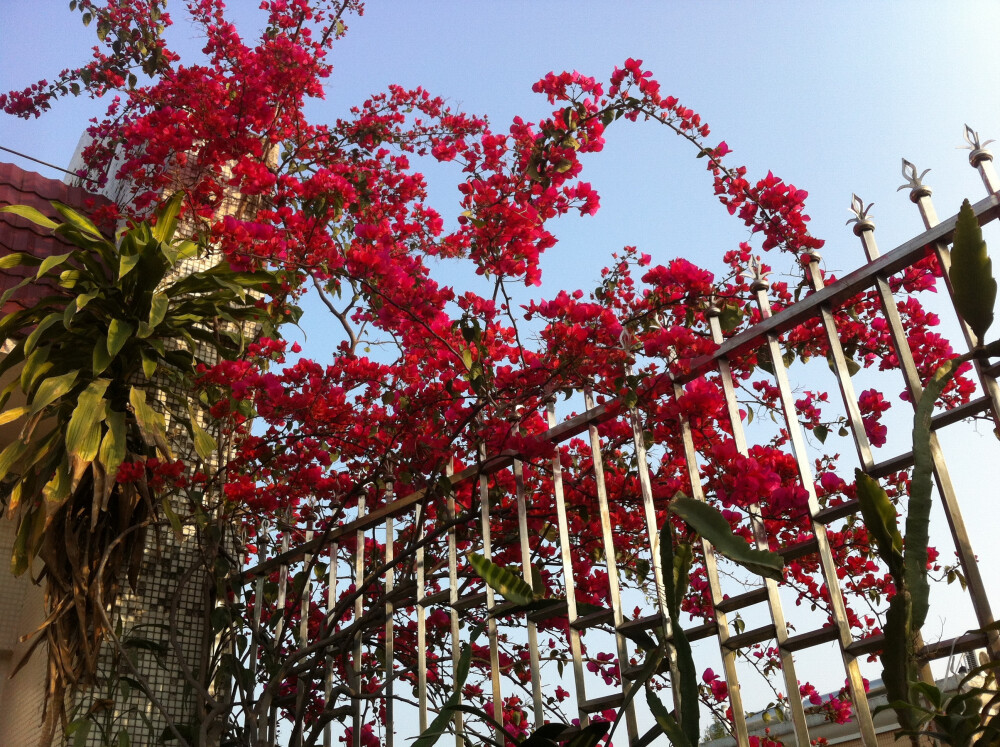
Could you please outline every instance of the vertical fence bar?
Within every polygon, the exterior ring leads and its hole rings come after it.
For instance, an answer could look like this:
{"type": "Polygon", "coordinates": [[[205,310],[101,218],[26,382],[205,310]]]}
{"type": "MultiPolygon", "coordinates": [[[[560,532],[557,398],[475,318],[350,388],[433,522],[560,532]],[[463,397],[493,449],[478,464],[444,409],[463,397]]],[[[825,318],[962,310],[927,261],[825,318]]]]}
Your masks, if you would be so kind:
{"type": "MultiPolygon", "coordinates": [[[[279,579],[276,602],[276,612],[278,618],[275,630],[274,640],[275,652],[279,649],[281,639],[284,633],[284,620],[288,581],[289,568],[288,563],[281,563],[279,570],[279,579]]],[[[267,717],[260,727],[266,730],[266,744],[274,745],[276,739],[277,717],[277,707],[273,696],[267,717]]],[[[285,526],[281,542],[281,555],[287,554],[290,546],[291,518],[291,510],[285,513],[285,526]]]]}
{"type": "MultiPolygon", "coordinates": [[[[785,648],[789,637],[779,591],[778,582],[769,578],[764,578],[769,611],[775,631],[775,638],[779,651],[784,682],[797,744],[806,745],[810,742],[805,711],[800,692],[793,654],[785,648]]],[[[731,430],[738,453],[747,457],[749,451],[741,419],[731,366],[727,358],[723,357],[717,362],[723,388],[731,430]]],[[[758,549],[768,550],[770,545],[759,502],[748,507],[755,544],[758,549]]],[[[719,317],[720,310],[713,305],[707,314],[713,341],[720,345],[724,340],[719,317]]]]}
{"type": "MultiPolygon", "coordinates": [[[[932,431],[929,440],[935,478],[958,557],[964,573],[978,624],[985,628],[992,624],[993,616],[983,580],[969,538],[937,434],[932,431]]],[[[881,277],[876,280],[876,287],[897,355],[900,369],[910,396],[911,404],[915,407],[923,392],[922,380],[915,364],[904,327],[891,289],[886,279],[881,277]]],[[[873,261],[879,257],[879,251],[874,236],[874,225],[870,220],[855,225],[855,233],[860,237],[868,262],[873,261]]],[[[995,659],[1000,658],[1000,643],[996,634],[992,633],[988,637],[990,654],[995,659]]]]}
{"type": "MultiPolygon", "coordinates": [[[[257,579],[254,586],[255,592],[255,597],[253,615],[253,628],[250,642],[248,664],[249,680],[252,688],[255,684],[258,666],[257,662],[259,646],[258,641],[262,633],[261,629],[263,608],[263,601],[266,578],[262,573],[257,579]]],[[[258,552],[258,562],[262,561],[266,556],[268,541],[269,524],[265,519],[258,530],[257,544],[258,552]]],[[[252,697],[252,692],[248,694],[252,697]]]]}
{"type": "Polygon", "coordinates": [[[416,601],[415,609],[417,628],[417,676],[418,720],[419,730],[422,734],[428,727],[427,676],[427,662],[426,611],[422,603],[426,590],[425,549],[422,544],[425,535],[424,522],[425,512],[424,503],[417,506],[416,517],[418,546],[416,551],[415,564],[415,580],[416,588],[414,597],[416,601]]]}
{"type": "MultiPolygon", "coordinates": [[[[351,681],[353,693],[353,724],[352,741],[353,747],[361,747],[362,715],[362,699],[361,695],[363,642],[364,632],[360,624],[364,611],[364,596],[363,589],[365,565],[365,533],[364,529],[359,529],[355,536],[356,545],[354,559],[355,598],[354,616],[357,627],[353,656],[351,681]]],[[[364,516],[366,511],[366,502],[363,494],[358,497],[357,517],[360,521],[364,516]]]]}
{"type": "MultiPolygon", "coordinates": [[[[718,574],[717,560],[711,543],[701,537],[701,544],[716,627],[716,631],[731,707],[737,742],[742,747],[749,745],[749,739],[736,664],[737,651],[726,646],[730,637],[727,615],[720,607],[723,597],[718,574]]],[[[702,502],[707,502],[701,484],[700,473],[689,420],[686,416],[680,418],[680,428],[686,466],[691,488],[691,497],[702,502]]],[[[679,401],[683,394],[683,388],[675,383],[672,388],[675,401],[679,401]]],[[[671,573],[673,569],[664,569],[664,573],[671,573]]]]}
{"type": "MultiPolygon", "coordinates": [[[[823,578],[828,590],[833,621],[838,633],[838,640],[862,742],[865,747],[877,747],[878,741],[858,662],[848,651],[852,638],[844,601],[825,525],[816,519],[819,508],[808,455],[803,438],[787,374],[784,367],[780,345],[776,335],[770,334],[765,336],[787,430],[802,485],[808,495],[808,509],[816,542],[823,578]]],[[[760,277],[751,285],[763,320],[772,316],[767,293],[769,283],[760,277]]]]}
{"type": "MultiPolygon", "coordinates": [[[[656,522],[656,513],[644,434],[640,413],[635,406],[628,409],[633,433],[633,441],[636,452],[637,468],[649,545],[651,552],[651,564],[653,568],[658,610],[662,620],[662,627],[664,635],[667,640],[671,639],[674,624],[679,626],[679,622],[672,619],[668,608],[658,545],[659,531],[656,522]]],[[[672,684],[681,681],[675,653],[671,647],[669,662],[672,684]]],[[[681,714],[680,693],[678,687],[674,686],[671,689],[676,712],[681,714]]]]}
{"type": "MultiPolygon", "coordinates": [[[[624,621],[620,585],[607,491],[599,432],[597,427],[591,423],[588,428],[589,442],[595,481],[595,486],[600,515],[603,546],[609,582],[609,594],[613,615],[620,676],[623,684],[623,690],[626,696],[635,684],[626,682],[625,666],[629,659],[627,638],[618,630],[624,621]]],[[[626,709],[626,723],[629,745],[634,744],[639,740],[637,719],[633,700],[626,709]]],[[[589,410],[594,409],[594,401],[591,389],[584,389],[585,407],[589,410]]],[[[549,422],[551,428],[555,423],[554,411],[550,409],[549,422]]],[[[561,491],[561,466],[559,466],[560,484],[561,491]]],[[[579,677],[583,677],[582,667],[579,677]]],[[[572,575],[567,573],[568,579],[572,575]]],[[[556,463],[554,459],[554,471],[556,463]]]]}
{"type": "MultiPolygon", "coordinates": [[[[311,604],[311,578],[310,567],[312,560],[312,554],[306,553],[303,557],[303,572],[305,576],[301,594],[299,609],[298,648],[303,649],[309,645],[308,636],[309,616],[311,604]]],[[[296,714],[300,719],[304,711],[307,693],[303,678],[299,678],[296,687],[296,714]]],[[[314,537],[311,518],[306,524],[305,541],[308,545],[314,537]]],[[[296,724],[294,735],[297,737],[297,743],[302,745],[303,741],[304,724],[296,724]]]]}
{"type": "MultiPolygon", "coordinates": [[[[515,459],[513,467],[515,479],[519,534],[523,578],[534,588],[533,571],[527,521],[523,463],[515,459]]],[[[544,724],[544,708],[540,675],[540,666],[538,646],[537,625],[529,616],[527,620],[528,645],[535,728],[544,724]]],[[[532,589],[536,593],[540,593],[541,589],[532,589]]]]}
{"type": "MultiPolygon", "coordinates": [[[[493,590],[488,584],[484,584],[485,588],[488,636],[489,640],[493,711],[495,720],[502,724],[502,698],[500,682],[499,649],[497,622],[494,614],[495,606],[495,596],[493,590]]],[[[488,560],[492,560],[492,548],[489,485],[489,476],[484,473],[479,475],[479,485],[481,516],[481,528],[483,543],[483,556],[488,560]]],[[[487,460],[485,446],[480,446],[479,454],[481,465],[487,460]]]]}
{"type": "MultiPolygon", "coordinates": [[[[332,622],[330,615],[336,604],[337,599],[338,563],[338,544],[334,543],[330,546],[329,563],[327,574],[327,597],[326,601],[327,617],[327,627],[332,622]]],[[[326,656],[326,670],[324,680],[324,708],[330,711],[333,689],[333,658],[331,653],[326,656]]],[[[332,747],[333,743],[332,722],[328,721],[324,726],[323,741],[324,747],[332,747]]],[[[332,636],[334,632],[331,628],[327,634],[332,636]]]]}
{"type": "MultiPolygon", "coordinates": [[[[458,670],[461,653],[460,626],[460,612],[457,605],[459,591],[457,569],[457,540],[455,527],[451,526],[447,533],[450,619],[452,651],[452,666],[453,678],[458,670]]],[[[463,717],[462,712],[456,712],[454,718],[456,747],[463,747],[465,743],[463,717]]],[[[454,520],[456,516],[456,503],[454,491],[450,491],[447,500],[448,520],[454,520]]],[[[451,477],[454,472],[454,460],[449,460],[446,469],[446,476],[451,477]]],[[[462,696],[459,690],[459,704],[462,704],[462,696]]]]}
{"type": "MultiPolygon", "coordinates": [[[[384,585],[386,599],[385,606],[385,639],[384,643],[385,657],[385,710],[386,714],[385,723],[385,741],[386,747],[393,747],[394,737],[394,605],[392,599],[395,577],[394,568],[389,565],[386,571],[384,585]]],[[[394,525],[392,516],[387,516],[385,520],[385,560],[386,564],[391,564],[394,559],[394,525]]],[[[388,502],[392,500],[393,488],[391,482],[386,489],[388,502]]]]}
{"type": "MultiPolygon", "coordinates": [[[[561,461],[557,445],[552,461],[553,490],[556,504],[557,525],[566,592],[568,632],[580,726],[587,726],[589,722],[589,713],[579,706],[586,698],[586,690],[580,633],[574,626],[578,616],[571,548],[566,509],[561,461]]],[[[547,423],[550,428],[556,425],[554,405],[550,400],[546,408],[547,423]]]]}

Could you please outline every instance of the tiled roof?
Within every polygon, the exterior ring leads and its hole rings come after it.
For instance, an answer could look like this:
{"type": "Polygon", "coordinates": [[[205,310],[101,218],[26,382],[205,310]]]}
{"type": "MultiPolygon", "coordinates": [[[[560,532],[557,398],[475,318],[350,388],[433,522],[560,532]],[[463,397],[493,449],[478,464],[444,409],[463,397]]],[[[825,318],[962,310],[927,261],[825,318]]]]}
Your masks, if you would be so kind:
{"type": "MultiPolygon", "coordinates": [[[[105,197],[89,193],[83,189],[24,170],[11,163],[0,163],[0,207],[14,204],[31,206],[53,220],[62,221],[50,202],[56,201],[88,214],[95,208],[108,205],[110,201],[105,197]]],[[[65,252],[70,244],[50,231],[19,216],[0,212],[0,256],[15,252],[23,252],[39,257],[65,252]]],[[[44,286],[29,284],[20,290],[0,311],[4,314],[29,306],[45,293],[44,286]]],[[[19,267],[8,270],[0,270],[0,294],[21,281],[28,273],[27,269],[19,267]]],[[[102,226],[102,230],[113,232],[113,227],[102,226]]]]}

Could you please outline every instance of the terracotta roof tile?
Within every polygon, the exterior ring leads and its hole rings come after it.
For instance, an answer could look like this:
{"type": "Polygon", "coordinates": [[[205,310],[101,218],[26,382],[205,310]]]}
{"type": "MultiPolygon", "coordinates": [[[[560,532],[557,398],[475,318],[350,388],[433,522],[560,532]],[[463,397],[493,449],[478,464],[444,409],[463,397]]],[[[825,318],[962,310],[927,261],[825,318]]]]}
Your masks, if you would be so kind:
{"type": "MultiPolygon", "coordinates": [[[[106,197],[89,193],[83,189],[24,170],[11,163],[0,163],[0,207],[13,204],[27,205],[35,208],[48,218],[62,220],[50,202],[56,201],[85,213],[111,203],[106,197]]],[[[64,252],[69,243],[46,229],[18,216],[0,212],[0,256],[15,252],[24,252],[40,258],[64,252]]],[[[43,285],[29,284],[16,293],[0,311],[4,314],[29,306],[47,293],[43,285]]],[[[15,285],[31,273],[25,268],[14,268],[0,271],[0,293],[15,285]]],[[[102,226],[102,231],[113,232],[114,226],[102,226]]]]}

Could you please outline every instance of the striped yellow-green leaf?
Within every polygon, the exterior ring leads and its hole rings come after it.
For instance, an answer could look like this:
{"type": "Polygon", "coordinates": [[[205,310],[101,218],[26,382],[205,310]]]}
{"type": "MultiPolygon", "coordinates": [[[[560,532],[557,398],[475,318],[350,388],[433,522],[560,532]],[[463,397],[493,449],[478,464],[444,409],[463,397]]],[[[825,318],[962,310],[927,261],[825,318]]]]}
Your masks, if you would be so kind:
{"type": "Polygon", "coordinates": [[[960,208],[955,229],[949,274],[953,290],[955,306],[958,312],[974,333],[979,344],[984,343],[984,336],[993,321],[997,289],[997,283],[992,274],[992,266],[978,221],[969,201],[965,200],[960,208]]]}
{"type": "Polygon", "coordinates": [[[59,398],[64,396],[73,387],[79,374],[79,369],[61,375],[47,378],[38,386],[31,403],[30,413],[35,414],[59,398]]]}
{"type": "Polygon", "coordinates": [[[502,595],[504,599],[518,605],[526,605],[535,600],[532,589],[522,578],[503,567],[493,563],[480,554],[470,553],[469,557],[470,563],[476,572],[493,590],[502,595]]]}
{"type": "Polygon", "coordinates": [[[101,438],[101,425],[107,413],[107,402],[103,396],[110,382],[108,379],[97,379],[90,384],[80,396],[67,426],[65,441],[67,452],[83,461],[93,461],[98,452],[101,438]]]}
{"type": "Polygon", "coordinates": [[[112,358],[108,351],[108,339],[102,334],[97,340],[94,347],[92,355],[92,370],[95,376],[104,372],[111,363],[112,358]]]}
{"type": "Polygon", "coordinates": [[[134,269],[141,259],[141,255],[137,254],[124,254],[120,256],[119,267],[119,281],[134,269]]]}

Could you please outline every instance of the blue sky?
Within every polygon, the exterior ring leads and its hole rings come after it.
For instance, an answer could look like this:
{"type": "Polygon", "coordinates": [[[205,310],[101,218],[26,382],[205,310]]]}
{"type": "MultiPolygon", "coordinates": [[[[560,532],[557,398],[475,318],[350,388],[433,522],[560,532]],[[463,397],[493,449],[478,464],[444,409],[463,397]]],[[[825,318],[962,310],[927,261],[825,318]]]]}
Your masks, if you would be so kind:
{"type": "MultiPolygon", "coordinates": [[[[531,84],[550,70],[574,69],[604,79],[628,57],[641,58],[667,92],[698,112],[734,151],[730,162],[747,164],[752,178],[770,171],[811,193],[807,204],[814,234],[828,240],[823,252],[828,268],[842,272],[856,268],[863,260],[859,242],[844,224],[852,192],[872,202],[880,246],[885,252],[921,230],[919,215],[899,187],[901,156],[932,170],[925,181],[933,187],[939,215],[953,214],[964,196],[978,201],[986,192],[960,147],[964,123],[1000,140],[1000,104],[993,81],[1000,3],[807,3],[483,2],[370,2],[365,17],[351,20],[349,35],[337,46],[326,101],[311,104],[314,117],[332,119],[390,83],[424,87],[466,111],[487,115],[498,130],[516,114],[533,121],[549,113],[545,99],[531,92],[531,84]]],[[[595,218],[562,220],[557,227],[561,242],[544,258],[544,295],[561,288],[592,288],[612,251],[634,244],[661,263],[681,254],[713,269],[722,253],[746,238],[746,231],[712,196],[710,178],[690,147],[660,127],[619,122],[608,131],[606,151],[585,161],[584,177],[602,194],[602,210],[595,218]]],[[[0,90],[19,88],[86,59],[94,38],[62,0],[0,0],[0,90]]],[[[53,111],[32,122],[0,117],[0,145],[60,165],[67,164],[88,118],[100,114],[104,105],[80,98],[57,103],[53,111]]],[[[972,476],[996,446],[986,427],[967,429],[949,453],[959,483],[969,494],[972,538],[986,568],[1000,568],[991,500],[972,476]],[[991,511],[988,523],[973,519],[981,511],[991,511]]],[[[179,3],[172,3],[175,44],[187,53],[201,46],[179,3]]],[[[459,196],[443,174],[431,182],[434,203],[447,215],[459,196]]],[[[234,0],[239,26],[252,36],[255,3],[234,0]]],[[[952,615],[946,626],[950,636],[969,627],[967,617],[952,615]]],[[[1000,599],[1000,573],[986,571],[988,587],[1000,599]]],[[[938,625],[933,607],[927,628],[938,625]]],[[[886,388],[894,394],[902,387],[895,381],[886,388]]]]}

